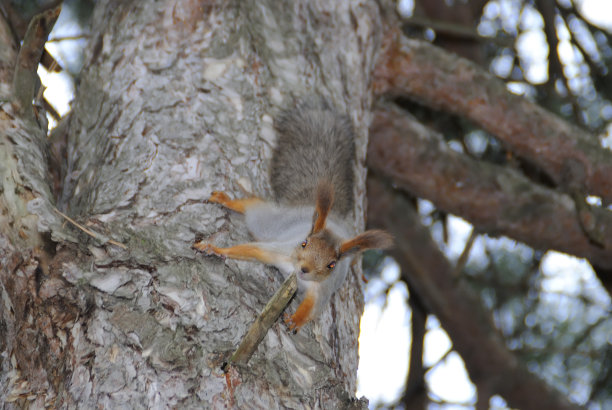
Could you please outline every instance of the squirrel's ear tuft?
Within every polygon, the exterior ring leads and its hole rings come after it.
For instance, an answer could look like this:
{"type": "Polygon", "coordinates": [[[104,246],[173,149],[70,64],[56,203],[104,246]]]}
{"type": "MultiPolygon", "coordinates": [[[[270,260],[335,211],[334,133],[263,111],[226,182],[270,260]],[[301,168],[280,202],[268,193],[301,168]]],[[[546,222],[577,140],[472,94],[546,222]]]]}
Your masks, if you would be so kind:
{"type": "Polygon", "coordinates": [[[340,258],[354,253],[362,252],[368,249],[386,249],[393,246],[393,237],[387,232],[380,230],[370,230],[342,243],[340,250],[340,258]]]}
{"type": "Polygon", "coordinates": [[[326,220],[333,204],[334,195],[333,186],[327,181],[322,180],[318,183],[316,193],[316,200],[315,211],[313,217],[313,225],[311,234],[319,233],[325,226],[326,220]]]}

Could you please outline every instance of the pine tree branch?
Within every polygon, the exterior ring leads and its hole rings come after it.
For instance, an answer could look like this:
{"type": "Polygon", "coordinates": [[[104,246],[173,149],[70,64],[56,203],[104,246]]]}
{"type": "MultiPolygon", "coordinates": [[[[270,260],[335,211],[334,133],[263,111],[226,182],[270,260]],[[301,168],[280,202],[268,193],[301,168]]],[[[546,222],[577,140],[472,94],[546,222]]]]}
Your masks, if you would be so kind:
{"type": "Polygon", "coordinates": [[[394,182],[397,186],[421,197],[431,200],[440,209],[461,216],[475,225],[479,231],[495,235],[506,235],[538,249],[553,249],[586,258],[602,267],[612,267],[612,215],[606,210],[594,207],[577,211],[574,202],[570,196],[534,183],[516,170],[470,158],[447,147],[440,135],[428,129],[407,114],[388,107],[375,111],[368,154],[368,164],[371,169],[394,182]],[[585,220],[596,232],[596,237],[602,240],[603,244],[595,244],[583,227],[585,220]]]}
{"type": "Polygon", "coordinates": [[[407,39],[396,30],[391,30],[386,39],[383,52],[374,73],[374,91],[380,95],[405,96],[422,102],[431,107],[444,110],[468,118],[488,132],[499,138],[510,151],[538,166],[563,190],[571,190],[602,197],[604,204],[612,201],[612,152],[602,149],[596,137],[562,120],[536,104],[509,92],[503,82],[471,62],[444,51],[426,42],[407,39]]]}
{"type": "Polygon", "coordinates": [[[547,408],[562,409],[574,409],[578,407],[568,402],[565,397],[552,389],[534,375],[528,372],[522,364],[508,349],[495,328],[489,313],[484,309],[476,296],[454,279],[453,268],[430,236],[428,229],[420,223],[418,215],[404,197],[396,195],[379,180],[371,177],[368,182],[368,194],[377,200],[369,202],[368,219],[372,226],[388,230],[396,239],[396,247],[392,254],[401,266],[403,278],[419,293],[428,310],[435,314],[452,340],[454,348],[463,358],[471,380],[478,386],[485,382],[490,391],[505,398],[509,406],[526,410],[547,408]]]}

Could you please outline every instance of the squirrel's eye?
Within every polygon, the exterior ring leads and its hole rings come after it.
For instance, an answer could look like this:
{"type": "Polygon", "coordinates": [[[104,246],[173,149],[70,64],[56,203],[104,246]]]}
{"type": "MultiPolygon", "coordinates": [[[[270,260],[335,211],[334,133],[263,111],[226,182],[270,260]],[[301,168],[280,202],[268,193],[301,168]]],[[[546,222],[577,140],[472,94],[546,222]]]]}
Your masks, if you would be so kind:
{"type": "Polygon", "coordinates": [[[336,267],[336,263],[337,262],[333,261],[327,265],[327,268],[331,270],[334,269],[335,265],[336,267]]]}
{"type": "Polygon", "coordinates": [[[305,240],[301,243],[301,247],[304,248],[306,247],[307,243],[307,241],[305,240]]]}

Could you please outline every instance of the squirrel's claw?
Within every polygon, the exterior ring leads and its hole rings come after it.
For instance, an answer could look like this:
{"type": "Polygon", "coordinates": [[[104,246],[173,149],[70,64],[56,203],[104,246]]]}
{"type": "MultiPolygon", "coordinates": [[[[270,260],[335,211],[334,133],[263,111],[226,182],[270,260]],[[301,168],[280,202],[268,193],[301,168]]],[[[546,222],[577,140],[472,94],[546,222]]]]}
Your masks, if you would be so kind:
{"type": "Polygon", "coordinates": [[[208,200],[209,203],[212,203],[225,204],[230,201],[230,199],[228,195],[224,192],[220,191],[213,191],[211,194],[210,198],[208,200]]]}
{"type": "Polygon", "coordinates": [[[290,315],[285,312],[283,315],[283,321],[291,333],[295,334],[299,331],[300,327],[293,319],[293,315],[290,315]]]}
{"type": "Polygon", "coordinates": [[[200,241],[193,244],[192,247],[193,248],[209,256],[213,255],[218,256],[224,259],[226,257],[217,251],[218,248],[213,245],[212,244],[200,241]]]}

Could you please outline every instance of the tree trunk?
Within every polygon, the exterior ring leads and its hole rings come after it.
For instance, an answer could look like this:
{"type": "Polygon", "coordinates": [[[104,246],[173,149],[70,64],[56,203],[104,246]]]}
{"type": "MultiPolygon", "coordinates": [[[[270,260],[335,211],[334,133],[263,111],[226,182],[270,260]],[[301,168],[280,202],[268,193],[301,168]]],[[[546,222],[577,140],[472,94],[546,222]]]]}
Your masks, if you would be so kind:
{"type": "MultiPolygon", "coordinates": [[[[12,102],[4,102],[0,111],[2,199],[0,246],[0,352],[0,401],[21,405],[94,408],[236,407],[241,408],[341,408],[351,403],[356,385],[358,327],[363,304],[358,272],[353,272],[321,317],[294,336],[280,323],[273,326],[246,367],[220,369],[240,342],[252,322],[282,281],[279,272],[259,264],[205,257],[190,249],[197,235],[224,245],[250,240],[241,217],[204,201],[214,189],[242,196],[248,191],[269,198],[268,166],[275,137],[272,125],[276,114],[302,96],[323,95],[353,119],[357,135],[356,228],[363,228],[364,159],[371,104],[370,82],[375,53],[380,43],[380,15],[376,5],[342,1],[255,2],[137,1],[106,0],[96,3],[91,41],[67,128],[66,165],[58,198],[53,197],[46,158],[48,148],[44,128],[12,102]]],[[[15,100],[9,91],[16,48],[7,48],[0,69],[4,101],[15,100]]],[[[8,36],[0,35],[5,45],[11,44],[8,36]]]]}

